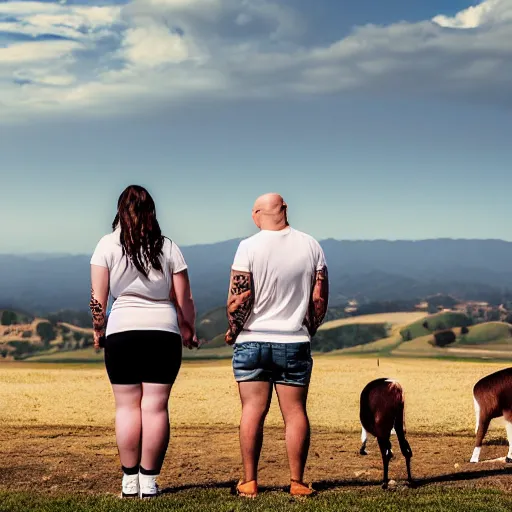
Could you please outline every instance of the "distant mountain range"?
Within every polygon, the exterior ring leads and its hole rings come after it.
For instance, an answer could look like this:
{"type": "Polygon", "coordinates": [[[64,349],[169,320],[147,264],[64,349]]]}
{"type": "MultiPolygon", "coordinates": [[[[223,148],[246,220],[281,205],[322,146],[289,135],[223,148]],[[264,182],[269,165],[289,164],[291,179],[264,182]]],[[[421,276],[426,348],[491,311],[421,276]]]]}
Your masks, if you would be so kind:
{"type": "MultiPolygon", "coordinates": [[[[348,299],[356,298],[360,301],[393,300],[420,298],[438,293],[451,294],[462,299],[484,300],[494,302],[502,300],[503,295],[512,292],[512,242],[492,240],[439,239],[416,241],[340,241],[328,239],[321,242],[328,262],[331,285],[331,306],[342,304],[348,299]]],[[[47,313],[63,309],[85,310],[88,306],[90,285],[89,278],[89,255],[0,255],[0,306],[40,313],[47,313]]],[[[189,267],[195,300],[200,313],[224,304],[227,293],[230,265],[240,240],[231,240],[219,243],[181,247],[189,267]]]]}

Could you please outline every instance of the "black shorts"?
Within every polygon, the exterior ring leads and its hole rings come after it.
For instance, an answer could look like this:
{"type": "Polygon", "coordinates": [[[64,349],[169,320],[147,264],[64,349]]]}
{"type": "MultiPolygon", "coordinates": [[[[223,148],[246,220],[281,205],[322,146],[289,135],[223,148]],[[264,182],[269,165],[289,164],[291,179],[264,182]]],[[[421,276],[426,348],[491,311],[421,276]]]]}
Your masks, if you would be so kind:
{"type": "Polygon", "coordinates": [[[182,343],[181,336],[172,332],[153,330],[132,330],[112,334],[107,337],[105,343],[105,364],[109,379],[112,384],[131,384],[150,383],[173,384],[178,374],[182,359],[182,343]]]}

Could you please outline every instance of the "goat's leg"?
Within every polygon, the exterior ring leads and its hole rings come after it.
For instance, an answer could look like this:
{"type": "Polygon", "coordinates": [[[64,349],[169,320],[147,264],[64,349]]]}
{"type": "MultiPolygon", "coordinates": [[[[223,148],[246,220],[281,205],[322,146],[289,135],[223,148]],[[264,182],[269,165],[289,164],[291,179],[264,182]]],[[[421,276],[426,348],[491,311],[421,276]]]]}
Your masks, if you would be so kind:
{"type": "Polygon", "coordinates": [[[391,457],[390,452],[391,447],[390,443],[389,438],[385,439],[386,438],[378,438],[378,442],[382,457],[383,465],[383,479],[382,488],[387,489],[389,481],[388,473],[389,467],[389,462],[391,457]]]}
{"type": "Polygon", "coordinates": [[[476,435],[475,446],[472,456],[470,460],[471,463],[475,463],[479,462],[479,458],[481,450],[483,440],[487,432],[490,422],[490,418],[480,413],[476,435]]]}
{"type": "Polygon", "coordinates": [[[507,437],[509,445],[509,450],[505,460],[506,463],[512,463],[512,412],[507,411],[507,413],[504,413],[504,418],[506,422],[506,427],[507,437]]]}
{"type": "Polygon", "coordinates": [[[395,423],[395,428],[396,434],[398,439],[401,452],[405,459],[406,463],[409,484],[413,485],[413,481],[411,473],[411,467],[410,460],[412,456],[412,450],[405,436],[403,409],[401,414],[397,415],[395,423]]]}
{"type": "Polygon", "coordinates": [[[364,427],[362,427],[361,436],[361,440],[362,444],[360,450],[360,455],[366,455],[368,454],[366,450],[367,440],[367,432],[364,427]]]}

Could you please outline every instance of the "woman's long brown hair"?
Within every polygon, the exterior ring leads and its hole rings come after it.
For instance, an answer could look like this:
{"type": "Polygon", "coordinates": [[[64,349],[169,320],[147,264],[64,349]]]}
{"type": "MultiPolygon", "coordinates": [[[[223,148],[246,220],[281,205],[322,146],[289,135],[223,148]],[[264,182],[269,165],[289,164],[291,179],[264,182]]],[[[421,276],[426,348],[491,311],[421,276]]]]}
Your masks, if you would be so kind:
{"type": "Polygon", "coordinates": [[[120,241],[123,249],[123,253],[146,278],[151,267],[158,271],[163,271],[160,259],[162,252],[164,240],[156,215],[155,203],[147,190],[140,186],[130,184],[119,197],[117,213],[112,224],[114,230],[119,226],[121,230],[120,241]]]}

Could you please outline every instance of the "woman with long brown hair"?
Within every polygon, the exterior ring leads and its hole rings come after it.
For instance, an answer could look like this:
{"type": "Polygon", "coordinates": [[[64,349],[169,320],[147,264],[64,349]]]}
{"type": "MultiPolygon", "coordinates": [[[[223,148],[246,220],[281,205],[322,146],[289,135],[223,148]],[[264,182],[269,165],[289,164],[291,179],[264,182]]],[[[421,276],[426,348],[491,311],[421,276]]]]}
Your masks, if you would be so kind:
{"type": "Polygon", "coordinates": [[[160,472],[169,441],[170,432],[168,404],[171,389],[181,366],[182,345],[191,348],[198,345],[195,330],[195,310],[186,264],[178,245],[162,235],[156,216],[155,204],[147,189],[132,184],[124,190],[118,201],[117,213],[112,225],[113,232],[101,238],[91,259],[91,279],[92,285],[90,305],[93,321],[95,347],[104,346],[106,370],[114,393],[116,408],[115,424],[117,445],[123,472],[122,497],[152,497],[158,494],[156,479],[160,472]],[[109,293],[114,300],[107,323],[106,313],[109,293]]]}

